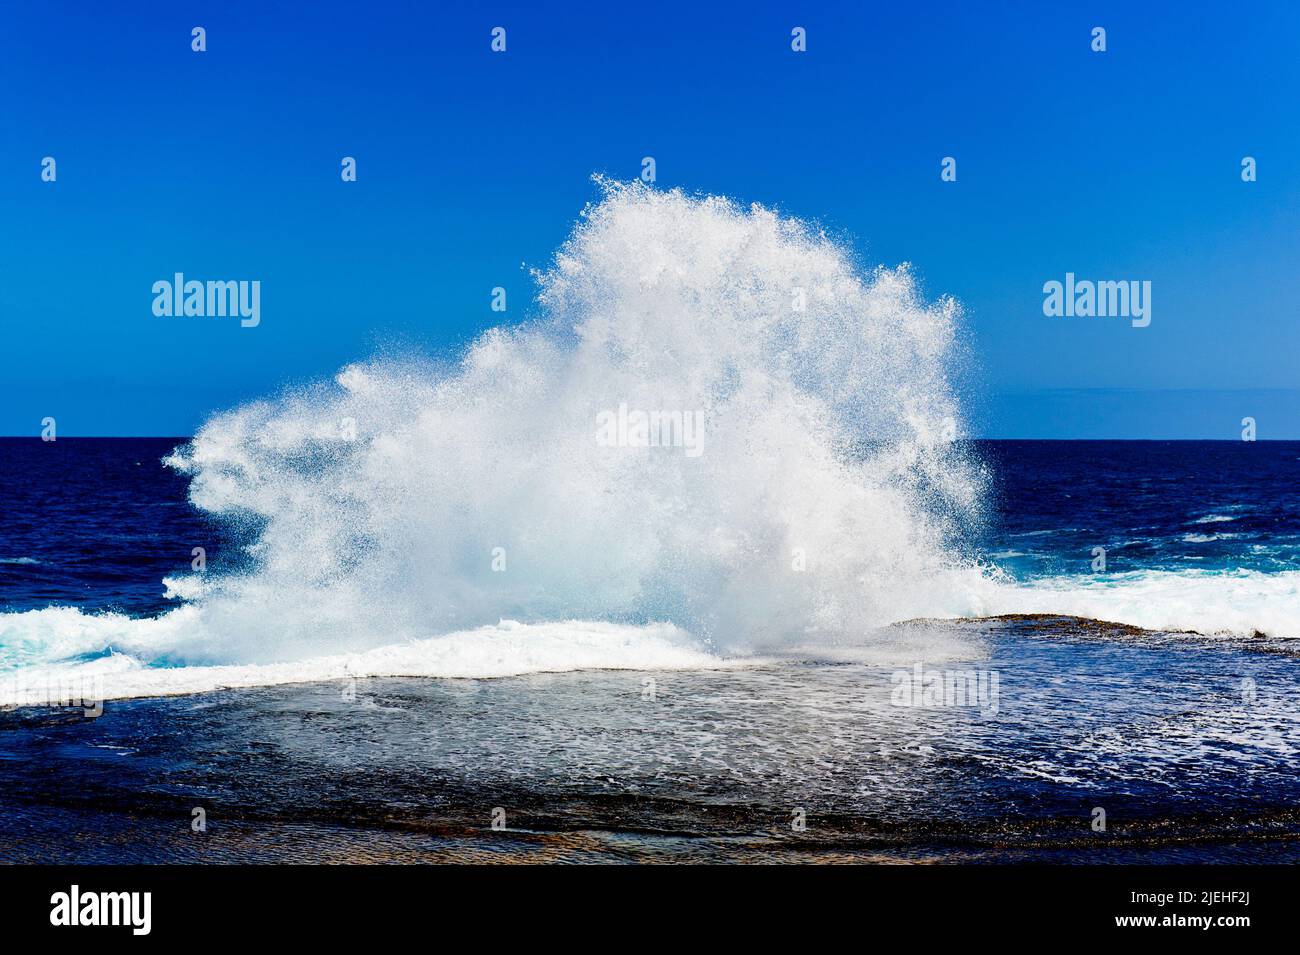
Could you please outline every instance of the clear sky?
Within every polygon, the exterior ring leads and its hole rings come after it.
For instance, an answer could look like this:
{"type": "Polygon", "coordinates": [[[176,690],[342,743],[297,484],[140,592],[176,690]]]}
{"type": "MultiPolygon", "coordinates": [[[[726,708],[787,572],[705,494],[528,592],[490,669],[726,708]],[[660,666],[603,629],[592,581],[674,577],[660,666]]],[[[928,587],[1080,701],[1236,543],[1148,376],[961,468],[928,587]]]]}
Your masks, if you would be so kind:
{"type": "Polygon", "coordinates": [[[659,186],[725,194],[819,221],[874,263],[913,262],[929,294],[951,293],[964,303],[971,412],[979,435],[1035,437],[1238,437],[1242,416],[1256,417],[1260,438],[1300,437],[1300,4],[1090,3],[694,3],[516,4],[193,2],[6,2],[0,10],[0,434],[36,434],[49,414],[63,434],[189,434],[212,411],[318,377],[387,346],[448,353],[504,317],[489,310],[493,286],[509,290],[508,322],[523,319],[533,288],[525,266],[545,265],[594,191],[592,172],[634,179],[644,155],[656,157],[659,186]],[[151,284],[180,270],[193,278],[259,278],[262,324],[155,317],[151,284]],[[1069,271],[1082,278],[1151,280],[1152,324],[1138,330],[1122,319],[1045,317],[1042,284],[1069,271]],[[340,181],[341,157],[357,157],[358,182],[340,181]],[[807,28],[807,53],[790,51],[792,27],[807,28]],[[507,52],[492,54],[490,30],[507,28],[507,52]],[[942,157],[957,158],[957,182],[940,181],[942,157]],[[1258,182],[1241,181],[1242,157],[1257,158],[1258,182]],[[1090,50],[1092,27],[1107,29],[1107,52],[1090,50]],[[207,29],[207,52],[191,51],[192,27],[207,29]],[[57,159],[57,181],[41,182],[42,157],[57,159]]]}

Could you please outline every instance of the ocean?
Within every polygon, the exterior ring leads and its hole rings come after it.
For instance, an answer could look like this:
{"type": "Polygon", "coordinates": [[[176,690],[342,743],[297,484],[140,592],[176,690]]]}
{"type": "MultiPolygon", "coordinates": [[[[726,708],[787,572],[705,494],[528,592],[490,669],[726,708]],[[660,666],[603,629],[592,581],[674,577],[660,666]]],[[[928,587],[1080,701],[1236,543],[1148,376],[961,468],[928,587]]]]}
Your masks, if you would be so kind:
{"type": "Polygon", "coordinates": [[[859,633],[807,634],[755,645],[698,639],[670,620],[526,618],[410,633],[387,642],[359,624],[359,644],[312,654],[298,639],[268,653],[265,633],[309,616],[290,604],[255,640],[233,632],[228,647],[195,645],[189,627],[212,639],[207,602],[243,599],[185,587],[203,546],[207,574],[257,578],[266,519],[196,508],[187,476],[164,464],[187,439],[0,440],[0,686],[10,695],[0,716],[0,858],[16,861],[688,861],[1298,861],[1300,595],[1300,442],[965,442],[962,459],[982,478],[984,505],[955,552],[977,569],[982,586],[936,596],[935,611],[859,633]],[[92,688],[106,699],[100,717],[17,693],[92,688]]]}

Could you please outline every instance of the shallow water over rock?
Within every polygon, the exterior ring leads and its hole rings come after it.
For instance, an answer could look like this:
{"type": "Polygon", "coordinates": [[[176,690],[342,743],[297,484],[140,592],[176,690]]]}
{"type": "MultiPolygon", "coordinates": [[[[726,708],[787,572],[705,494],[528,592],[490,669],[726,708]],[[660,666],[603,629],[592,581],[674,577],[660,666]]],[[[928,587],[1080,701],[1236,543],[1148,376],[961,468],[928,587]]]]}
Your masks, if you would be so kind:
{"type": "Polygon", "coordinates": [[[381,679],[226,691],[189,697],[109,703],[104,717],[88,721],[74,711],[18,710],[0,715],[0,858],[21,861],[321,860],[348,861],[486,860],[567,861],[708,859],[849,860],[1290,861],[1300,857],[1300,683],[1290,654],[1258,651],[1251,643],[1177,638],[1060,619],[1019,619],[952,624],[987,647],[986,657],[925,667],[949,674],[984,673],[998,694],[967,705],[898,705],[915,667],[790,662],[742,670],[668,673],[581,672],[492,680],[381,679]],[[193,832],[194,809],[202,809],[207,831],[193,832]]]}

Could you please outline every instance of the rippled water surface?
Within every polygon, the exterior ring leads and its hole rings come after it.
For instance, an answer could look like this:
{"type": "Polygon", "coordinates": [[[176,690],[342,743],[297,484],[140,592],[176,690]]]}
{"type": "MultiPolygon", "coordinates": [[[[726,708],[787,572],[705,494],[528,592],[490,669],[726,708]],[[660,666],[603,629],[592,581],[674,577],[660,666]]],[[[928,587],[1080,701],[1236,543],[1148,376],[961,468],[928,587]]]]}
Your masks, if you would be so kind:
{"type": "Polygon", "coordinates": [[[1266,642],[1172,639],[1056,618],[960,624],[978,637],[988,656],[936,668],[997,674],[997,695],[974,706],[898,706],[899,667],[789,663],[743,670],[681,673],[585,672],[493,680],[386,679],[222,692],[183,698],[109,703],[104,717],[87,720],[74,711],[18,710],[0,717],[0,858],[91,860],[579,861],[704,859],[851,860],[1289,861],[1300,858],[1300,757],[1295,659],[1266,642]],[[195,806],[206,812],[207,832],[190,831],[195,806]],[[1105,831],[1094,830],[1098,808],[1105,811],[1105,831]]]}

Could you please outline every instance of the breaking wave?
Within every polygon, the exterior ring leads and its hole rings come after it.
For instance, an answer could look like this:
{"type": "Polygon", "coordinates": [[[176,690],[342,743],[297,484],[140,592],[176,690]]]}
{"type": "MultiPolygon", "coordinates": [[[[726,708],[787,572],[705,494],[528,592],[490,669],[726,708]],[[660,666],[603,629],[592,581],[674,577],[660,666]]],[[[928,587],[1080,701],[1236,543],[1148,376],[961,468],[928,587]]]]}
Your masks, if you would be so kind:
{"type": "Polygon", "coordinates": [[[529,623],[582,618],[622,624],[671,623],[720,652],[756,652],[817,633],[856,633],[929,612],[951,576],[976,573],[951,547],[979,500],[978,475],[957,451],[958,411],[949,381],[957,305],[949,299],[926,303],[907,268],[861,271],[843,248],[809,226],[760,207],[607,182],[549,268],[538,273],[538,314],[523,327],[491,329],[451,367],[383,359],[344,368],[331,382],[218,415],[170,463],[191,477],[191,499],[199,508],[245,522],[256,537],[250,569],[173,582],[172,589],[195,597],[201,619],[178,651],[196,662],[258,662],[355,649],[514,619],[529,623]],[[668,439],[650,447],[628,427],[604,435],[601,422],[636,414],[700,422],[693,447],[668,439]]]}

